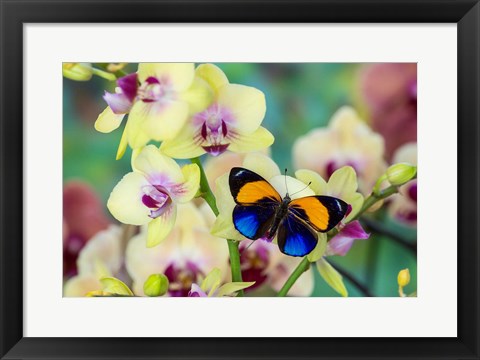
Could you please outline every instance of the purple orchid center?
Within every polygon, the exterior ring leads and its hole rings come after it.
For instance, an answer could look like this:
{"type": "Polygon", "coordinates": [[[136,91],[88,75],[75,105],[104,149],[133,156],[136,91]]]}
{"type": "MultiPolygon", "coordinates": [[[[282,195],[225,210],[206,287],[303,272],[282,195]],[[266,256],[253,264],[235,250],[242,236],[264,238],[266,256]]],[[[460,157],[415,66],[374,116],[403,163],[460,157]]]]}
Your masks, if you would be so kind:
{"type": "Polygon", "coordinates": [[[231,115],[227,110],[219,108],[216,104],[210,107],[206,110],[196,115],[194,121],[197,125],[199,129],[199,133],[196,138],[197,140],[205,151],[213,156],[217,156],[226,151],[230,143],[229,139],[235,135],[230,126],[232,119],[231,115]]]}
{"type": "Polygon", "coordinates": [[[257,241],[254,248],[248,248],[242,244],[240,250],[241,254],[240,261],[243,281],[255,281],[254,285],[245,290],[248,291],[258,287],[264,283],[267,278],[266,269],[270,262],[269,249],[258,240],[257,241]]]}
{"type": "Polygon", "coordinates": [[[412,201],[417,202],[417,184],[416,182],[412,184],[409,187],[407,192],[409,197],[412,201]]]}
{"type": "Polygon", "coordinates": [[[326,170],[327,178],[330,178],[333,173],[340,168],[344,166],[351,166],[355,171],[358,176],[361,172],[359,168],[359,165],[353,161],[350,160],[343,163],[340,162],[335,160],[332,160],[328,162],[326,166],[326,170]]]}
{"type": "Polygon", "coordinates": [[[154,219],[162,215],[168,208],[172,202],[171,198],[167,191],[161,186],[157,185],[149,185],[143,187],[142,203],[150,209],[150,217],[154,219]]]}
{"type": "Polygon", "coordinates": [[[140,99],[144,102],[156,102],[160,101],[165,102],[173,99],[173,89],[170,83],[167,79],[158,79],[155,77],[148,77],[145,81],[140,87],[138,92],[139,92],[140,99]]]}
{"type": "Polygon", "coordinates": [[[192,286],[192,284],[197,282],[199,278],[204,276],[203,272],[200,269],[196,264],[188,260],[183,266],[177,263],[171,263],[166,269],[164,273],[169,281],[169,292],[170,296],[175,297],[184,297],[188,296],[192,286]]]}

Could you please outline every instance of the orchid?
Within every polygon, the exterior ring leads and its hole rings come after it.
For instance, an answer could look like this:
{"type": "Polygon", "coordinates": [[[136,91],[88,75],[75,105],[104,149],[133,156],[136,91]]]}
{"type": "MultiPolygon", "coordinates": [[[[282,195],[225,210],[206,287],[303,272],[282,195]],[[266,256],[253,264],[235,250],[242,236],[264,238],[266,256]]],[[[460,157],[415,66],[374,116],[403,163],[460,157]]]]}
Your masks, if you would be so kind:
{"type": "Polygon", "coordinates": [[[145,248],[145,240],[147,236],[145,228],[129,242],[126,252],[126,265],[128,273],[133,280],[133,290],[136,295],[143,296],[145,282],[151,274],[163,274],[168,278],[169,284],[168,295],[173,296],[187,296],[193,282],[204,276],[214,267],[224,269],[228,268],[228,252],[222,240],[210,235],[206,219],[201,211],[191,203],[178,205],[178,219],[170,234],[157,248],[145,248]]]}
{"type": "Polygon", "coordinates": [[[189,297],[212,297],[233,296],[237,292],[244,289],[250,287],[255,284],[255,281],[251,282],[230,282],[220,285],[222,279],[221,270],[215,267],[205,278],[202,282],[200,287],[196,282],[192,284],[190,292],[188,294],[189,297]]]}
{"type": "Polygon", "coordinates": [[[197,77],[208,83],[214,93],[214,100],[206,109],[191,116],[177,138],[166,139],[161,146],[161,150],[171,157],[182,159],[197,157],[205,153],[216,156],[228,150],[240,153],[259,150],[270,146],[274,140],[273,136],[270,132],[260,125],[265,115],[266,109],[265,96],[259,89],[243,85],[230,84],[225,74],[217,66],[210,64],[204,64],[197,67],[195,73],[197,77]]]}
{"type": "Polygon", "coordinates": [[[212,95],[208,86],[202,79],[195,77],[194,64],[188,63],[140,63],[137,72],[118,79],[116,92],[113,94],[106,92],[104,98],[108,105],[106,109],[100,114],[94,127],[101,132],[110,132],[119,127],[125,114],[129,113],[129,118],[122,137],[116,158],[123,156],[127,143],[134,149],[142,147],[152,140],[160,141],[176,137],[190,114],[201,111],[210,104],[212,95]]]}
{"type": "Polygon", "coordinates": [[[115,187],[111,193],[107,203],[108,208],[113,216],[122,223],[136,225],[148,225],[148,235],[146,241],[148,247],[156,246],[166,238],[174,226],[176,215],[176,208],[178,203],[184,203],[190,201],[195,195],[199,187],[200,171],[196,164],[186,165],[182,168],[172,159],[164,155],[154,145],[149,145],[139,151],[132,161],[134,171],[125,175],[115,187]]]}
{"type": "Polygon", "coordinates": [[[386,164],[383,159],[384,149],[384,141],[382,137],[371,130],[367,124],[358,116],[354,109],[347,107],[341,107],[333,116],[327,128],[316,128],[304,136],[297,139],[293,147],[293,158],[296,168],[303,168],[312,170],[320,174],[323,178],[327,179],[338,169],[344,166],[351,166],[358,177],[359,187],[364,194],[368,194],[376,180],[385,170],[386,164]],[[313,157],[312,154],[321,154],[313,157]]]}
{"type": "Polygon", "coordinates": [[[121,249],[121,236],[122,232],[120,227],[116,225],[112,225],[107,229],[99,232],[89,240],[85,247],[81,251],[77,260],[78,274],[67,281],[64,287],[64,296],[73,297],[85,296],[89,292],[98,290],[102,288],[101,278],[116,275],[120,275],[123,264],[123,257],[121,249]]]}

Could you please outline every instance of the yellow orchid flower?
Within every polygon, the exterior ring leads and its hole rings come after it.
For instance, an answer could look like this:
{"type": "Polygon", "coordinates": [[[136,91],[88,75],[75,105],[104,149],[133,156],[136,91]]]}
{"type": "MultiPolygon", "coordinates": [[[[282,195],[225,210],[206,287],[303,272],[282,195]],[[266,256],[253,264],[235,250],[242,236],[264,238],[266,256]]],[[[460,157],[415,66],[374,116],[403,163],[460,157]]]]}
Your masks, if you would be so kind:
{"type": "Polygon", "coordinates": [[[115,187],[111,193],[107,203],[108,208],[113,216],[122,223],[136,225],[148,225],[147,247],[152,247],[164,240],[173,228],[176,217],[176,204],[190,201],[195,195],[199,187],[200,173],[198,166],[194,164],[186,165],[182,168],[172,159],[164,155],[154,145],[149,145],[144,148],[132,159],[133,171],[125,175],[115,187]]]}
{"type": "Polygon", "coordinates": [[[78,274],[69,279],[65,284],[63,294],[67,297],[83,297],[88,293],[102,288],[100,278],[119,274],[123,264],[121,245],[121,239],[122,231],[120,226],[116,225],[111,225],[108,229],[100,231],[91,238],[83,248],[78,256],[77,263],[78,274]]]}
{"type": "Polygon", "coordinates": [[[360,189],[365,195],[369,194],[378,177],[385,172],[386,166],[384,159],[384,141],[382,136],[372,131],[368,125],[360,118],[353,108],[345,106],[341,108],[334,114],[327,127],[314,129],[304,136],[297,139],[293,147],[293,160],[296,168],[310,169],[321,175],[324,179],[328,179],[336,170],[344,166],[351,166],[356,172],[360,189]],[[321,154],[321,156],[316,156],[312,154],[321,154]]]}
{"type": "Polygon", "coordinates": [[[259,150],[269,146],[274,142],[274,137],[270,132],[260,125],[264,118],[266,110],[265,96],[260,90],[247,86],[235,84],[230,84],[225,74],[217,66],[210,64],[204,64],[197,67],[195,71],[196,77],[208,83],[214,95],[213,103],[206,109],[191,116],[182,130],[177,137],[164,140],[161,146],[161,150],[171,157],[183,159],[197,157],[205,153],[216,156],[228,150],[241,153],[259,150]]]}
{"type": "Polygon", "coordinates": [[[100,114],[95,124],[96,130],[102,132],[110,132],[119,127],[125,114],[129,114],[128,122],[125,128],[120,145],[117,158],[122,156],[127,145],[134,149],[142,147],[152,140],[160,141],[176,137],[190,115],[196,112],[204,110],[212,101],[211,89],[205,81],[195,76],[194,63],[140,63],[136,73],[130,74],[117,80],[117,87],[114,94],[106,92],[104,98],[108,105],[106,109],[100,114]]]}
{"type": "Polygon", "coordinates": [[[185,204],[179,204],[177,220],[171,232],[161,244],[154,248],[146,248],[145,243],[147,236],[146,228],[142,226],[142,231],[131,239],[127,246],[125,262],[127,271],[133,281],[132,289],[136,295],[141,296],[145,295],[145,283],[151,274],[164,274],[169,281],[168,296],[187,296],[193,282],[197,281],[215,266],[227,272],[228,266],[228,252],[223,240],[210,235],[208,221],[201,210],[190,202],[185,204]]]}

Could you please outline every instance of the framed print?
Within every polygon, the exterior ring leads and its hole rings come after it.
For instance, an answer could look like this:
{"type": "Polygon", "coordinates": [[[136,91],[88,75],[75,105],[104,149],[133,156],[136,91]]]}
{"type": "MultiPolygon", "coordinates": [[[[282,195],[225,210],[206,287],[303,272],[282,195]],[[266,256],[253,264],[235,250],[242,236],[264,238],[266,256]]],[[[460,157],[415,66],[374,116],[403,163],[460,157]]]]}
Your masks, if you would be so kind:
{"type": "Polygon", "coordinates": [[[363,2],[211,2],[127,1],[29,2],[1,0],[2,15],[1,102],[1,323],[0,352],[2,358],[335,358],[479,358],[478,335],[478,187],[479,5],[477,1],[363,2]]]}

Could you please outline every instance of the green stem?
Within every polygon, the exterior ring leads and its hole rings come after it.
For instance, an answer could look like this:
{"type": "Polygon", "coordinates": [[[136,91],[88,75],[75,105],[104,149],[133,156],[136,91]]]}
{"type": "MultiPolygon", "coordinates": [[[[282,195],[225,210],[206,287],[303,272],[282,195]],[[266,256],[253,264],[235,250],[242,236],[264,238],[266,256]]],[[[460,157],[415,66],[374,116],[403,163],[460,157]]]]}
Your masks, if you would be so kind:
{"type": "MultiPolygon", "coordinates": [[[[200,157],[191,158],[191,162],[195,164],[199,167],[200,171],[200,194],[202,197],[208,204],[217,217],[219,213],[215,197],[210,187],[201,162],[200,157]]],[[[236,241],[227,239],[227,241],[229,252],[231,269],[232,281],[235,282],[242,282],[242,275],[240,265],[240,255],[238,247],[239,243],[236,241]]],[[[239,291],[237,296],[243,296],[243,290],[239,291]]]]}
{"type": "Polygon", "coordinates": [[[305,256],[287,280],[277,295],[279,297],[285,297],[290,289],[301,275],[310,268],[310,263],[307,258],[306,256],[305,256]]]}

